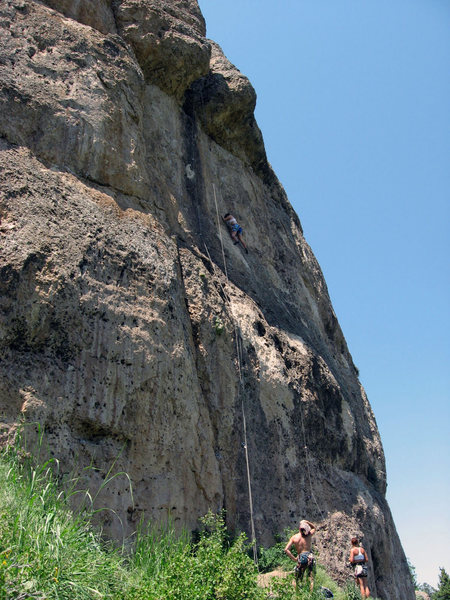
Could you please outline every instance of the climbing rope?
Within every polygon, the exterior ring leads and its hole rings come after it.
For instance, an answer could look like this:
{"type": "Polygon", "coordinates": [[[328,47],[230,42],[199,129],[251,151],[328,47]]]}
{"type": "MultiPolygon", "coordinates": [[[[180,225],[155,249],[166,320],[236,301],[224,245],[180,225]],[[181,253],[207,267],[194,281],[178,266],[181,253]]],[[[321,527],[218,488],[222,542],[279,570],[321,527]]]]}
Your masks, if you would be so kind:
{"type": "MultiPolygon", "coordinates": [[[[253,557],[256,565],[258,566],[258,561],[256,535],[254,520],[254,516],[249,454],[248,449],[247,428],[247,424],[244,399],[245,395],[242,364],[242,339],[232,307],[227,294],[224,292],[225,301],[228,306],[230,315],[233,323],[236,348],[237,362],[237,368],[239,380],[239,393],[241,400],[241,407],[243,426],[243,445],[245,457],[248,489],[250,517],[253,557]]],[[[227,266],[222,235],[221,230],[215,185],[213,184],[214,199],[216,211],[217,223],[224,267],[224,271],[227,284],[229,285],[227,266]]],[[[205,245],[210,261],[211,259],[209,252],[205,243],[205,245]]]]}
{"type": "Polygon", "coordinates": [[[244,445],[244,449],[246,462],[246,466],[248,487],[250,514],[251,529],[253,553],[255,563],[258,565],[258,561],[256,541],[256,535],[254,523],[252,492],[248,450],[246,418],[244,400],[244,385],[242,371],[242,340],[235,324],[235,336],[237,349],[238,361],[239,382],[240,386],[241,407],[243,423],[244,445]]]}
{"type": "MultiPolygon", "coordinates": [[[[248,447],[247,424],[245,405],[245,391],[243,373],[242,344],[242,338],[229,296],[219,276],[216,272],[216,266],[212,259],[207,245],[204,239],[200,222],[200,215],[198,203],[196,204],[198,231],[203,243],[216,280],[220,286],[228,313],[233,324],[237,358],[236,364],[239,381],[239,388],[238,395],[240,396],[243,427],[243,447],[245,456],[249,503],[251,534],[252,538],[253,558],[258,567],[258,562],[252,491],[252,485],[248,447]]],[[[311,458],[303,415],[303,405],[300,397],[300,417],[304,446],[306,470],[311,495],[321,519],[325,521],[324,514],[319,505],[313,489],[311,470],[311,458]]],[[[213,193],[223,264],[226,285],[229,286],[229,282],[227,265],[222,234],[221,220],[219,215],[216,188],[213,183],[213,193]]],[[[194,173],[195,180],[194,184],[196,196],[198,199],[198,173],[194,173]]],[[[276,293],[278,299],[291,317],[295,318],[286,305],[276,293]]],[[[194,156],[192,156],[193,167],[197,167],[194,156]]],[[[194,126],[191,134],[194,138],[194,126]]]]}
{"type": "MultiPolygon", "coordinates": [[[[247,476],[250,513],[251,532],[253,544],[253,551],[255,563],[258,564],[255,528],[254,520],[251,479],[248,450],[247,429],[244,396],[244,391],[242,362],[242,339],[238,329],[232,306],[219,278],[219,281],[234,327],[237,361],[237,367],[241,399],[241,406],[243,425],[243,431],[244,437],[243,446],[245,453],[247,476]]],[[[313,489],[311,470],[311,460],[303,414],[302,400],[300,398],[300,418],[304,445],[306,470],[311,496],[317,509],[321,519],[324,520],[324,514],[319,505],[313,489]]],[[[229,285],[228,275],[219,215],[216,190],[213,183],[213,189],[218,229],[226,281],[229,285]]],[[[205,248],[215,274],[215,266],[211,258],[208,247],[205,242],[205,248]]]]}
{"type": "MultiPolygon", "coordinates": [[[[237,368],[239,379],[239,393],[241,400],[241,406],[243,425],[243,445],[245,456],[249,499],[250,515],[250,521],[254,562],[258,566],[257,550],[253,506],[251,479],[248,449],[247,430],[247,424],[245,411],[244,394],[244,388],[242,364],[242,344],[241,337],[229,298],[220,280],[220,276],[215,278],[219,282],[224,298],[225,306],[228,306],[228,311],[234,327],[234,334],[236,346],[237,363],[237,368]]],[[[215,185],[213,183],[213,190],[217,221],[217,225],[219,233],[226,283],[229,285],[227,266],[220,224],[216,191],[215,185]]],[[[203,236],[201,225],[198,201],[196,206],[198,233],[204,244],[208,258],[212,266],[214,275],[216,276],[215,264],[212,261],[210,253],[203,236]]],[[[194,152],[190,158],[193,168],[194,187],[196,200],[199,196],[198,189],[198,166],[195,159],[194,152]]],[[[195,142],[194,137],[195,123],[192,123],[191,134],[193,147],[195,142]]],[[[190,164],[188,166],[192,168],[190,164]]]]}
{"type": "Polygon", "coordinates": [[[304,424],[303,413],[302,400],[303,399],[299,398],[300,406],[300,418],[303,437],[305,456],[306,469],[310,488],[311,496],[317,508],[322,520],[324,520],[324,514],[320,507],[318,503],[315,495],[313,489],[310,464],[309,450],[305,427],[304,424]]]}
{"type": "Polygon", "coordinates": [[[222,229],[220,225],[220,222],[218,208],[216,193],[215,185],[213,183],[213,189],[215,205],[216,210],[217,224],[221,246],[224,268],[225,276],[228,284],[228,279],[227,266],[225,257],[223,241],[222,234],[222,229]]]}

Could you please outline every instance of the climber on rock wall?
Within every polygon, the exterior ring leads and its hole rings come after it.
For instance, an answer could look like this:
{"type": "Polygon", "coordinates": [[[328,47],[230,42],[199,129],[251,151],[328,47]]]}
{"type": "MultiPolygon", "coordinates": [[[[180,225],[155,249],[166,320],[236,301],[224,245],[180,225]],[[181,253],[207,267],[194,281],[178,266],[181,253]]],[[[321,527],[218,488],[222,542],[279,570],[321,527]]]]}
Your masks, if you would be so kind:
{"type": "Polygon", "coordinates": [[[234,244],[238,244],[240,241],[247,254],[248,252],[247,247],[242,237],[243,230],[241,226],[237,222],[233,215],[227,213],[222,217],[227,226],[234,244]]]}

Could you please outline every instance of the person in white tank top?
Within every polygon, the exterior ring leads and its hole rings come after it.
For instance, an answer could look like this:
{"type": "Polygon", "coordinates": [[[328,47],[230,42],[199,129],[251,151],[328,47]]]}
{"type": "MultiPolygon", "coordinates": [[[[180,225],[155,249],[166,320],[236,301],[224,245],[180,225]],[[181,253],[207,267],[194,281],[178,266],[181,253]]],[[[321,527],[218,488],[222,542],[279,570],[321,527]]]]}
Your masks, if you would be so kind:
{"type": "Polygon", "coordinates": [[[361,550],[360,546],[358,549],[359,552],[353,556],[353,560],[354,564],[356,562],[360,563],[361,562],[365,562],[365,557],[361,550]]]}
{"type": "Polygon", "coordinates": [[[354,537],[351,540],[352,546],[349,558],[350,563],[355,566],[355,580],[359,585],[362,598],[369,598],[370,592],[367,582],[367,569],[368,557],[364,548],[360,546],[358,538],[354,537]]]}

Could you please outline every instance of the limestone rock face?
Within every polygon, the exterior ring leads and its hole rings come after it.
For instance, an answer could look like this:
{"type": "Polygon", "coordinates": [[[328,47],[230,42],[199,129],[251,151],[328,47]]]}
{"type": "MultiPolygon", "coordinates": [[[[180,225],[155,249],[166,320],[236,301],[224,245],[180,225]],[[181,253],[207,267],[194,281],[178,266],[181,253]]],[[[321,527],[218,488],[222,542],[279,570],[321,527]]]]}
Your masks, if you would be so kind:
{"type": "Polygon", "coordinates": [[[195,0],[123,0],[114,2],[115,16],[119,32],[134,50],[139,63],[147,80],[157,85],[169,94],[174,95],[178,100],[182,99],[186,89],[193,81],[209,72],[210,46],[204,36],[206,31],[203,17],[195,0]]]}
{"type": "Polygon", "coordinates": [[[248,79],[225,57],[220,47],[211,41],[212,50],[209,73],[195,82],[192,87],[192,93],[188,99],[192,101],[195,107],[195,111],[205,132],[216,142],[240,158],[258,173],[263,174],[269,170],[262,136],[254,116],[254,111],[256,103],[256,94],[248,79]]]}
{"type": "Polygon", "coordinates": [[[122,521],[102,511],[100,519],[106,533],[119,539],[131,532],[140,518],[162,520],[170,511],[177,523],[194,529],[207,510],[225,508],[230,531],[250,530],[250,510],[245,458],[243,420],[245,415],[257,544],[270,544],[276,534],[305,517],[318,523],[317,544],[321,559],[340,582],[349,575],[344,566],[352,534],[360,535],[371,560],[370,585],[374,595],[390,600],[414,599],[406,562],[385,498],[386,480],[384,455],[374,417],[333,310],[320,268],[303,236],[300,223],[269,165],[253,115],[255,96],[250,84],[225,58],[219,48],[204,38],[204,24],[196,1],[129,0],[99,3],[97,13],[88,0],[43,3],[31,0],[0,0],[0,359],[0,399],[1,433],[5,442],[23,420],[31,440],[36,422],[44,429],[47,452],[58,457],[63,473],[94,465],[87,484],[95,492],[113,463],[129,476],[112,479],[98,494],[98,505],[111,507],[122,521]],[[219,216],[230,210],[244,226],[250,254],[233,245],[219,216]]]}
{"type": "Polygon", "coordinates": [[[28,147],[48,165],[64,164],[65,168],[106,185],[111,185],[130,194],[145,194],[147,184],[142,127],[142,106],[140,98],[143,86],[142,73],[131,52],[120,37],[103,35],[37,3],[26,3],[20,12],[12,3],[1,2],[2,52],[0,100],[0,124],[2,135],[12,143],[28,147]]]}
{"type": "MultiPolygon", "coordinates": [[[[43,0],[43,3],[71,18],[100,31],[105,34],[110,33],[115,33],[116,31],[114,16],[111,5],[111,0],[43,0]]],[[[15,5],[17,9],[17,1],[15,5]]]]}

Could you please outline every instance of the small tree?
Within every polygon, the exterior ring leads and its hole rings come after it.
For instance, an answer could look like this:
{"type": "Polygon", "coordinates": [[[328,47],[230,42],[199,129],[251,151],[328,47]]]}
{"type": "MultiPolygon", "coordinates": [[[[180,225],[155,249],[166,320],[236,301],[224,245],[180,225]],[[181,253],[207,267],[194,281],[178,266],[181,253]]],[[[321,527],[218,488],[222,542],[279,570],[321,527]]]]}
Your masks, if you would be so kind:
{"type": "Polygon", "coordinates": [[[437,591],[433,596],[433,600],[450,600],[450,578],[445,569],[444,568],[440,568],[439,582],[437,591]]]}
{"type": "Polygon", "coordinates": [[[419,584],[419,591],[422,591],[426,593],[431,598],[429,599],[433,598],[433,594],[437,593],[436,592],[436,589],[435,589],[429,584],[425,582],[426,583],[423,583],[419,584]]]}
{"type": "Polygon", "coordinates": [[[410,574],[412,583],[413,583],[414,589],[417,590],[419,589],[418,584],[416,570],[415,566],[413,566],[409,558],[407,558],[407,562],[409,569],[410,574]]]}

